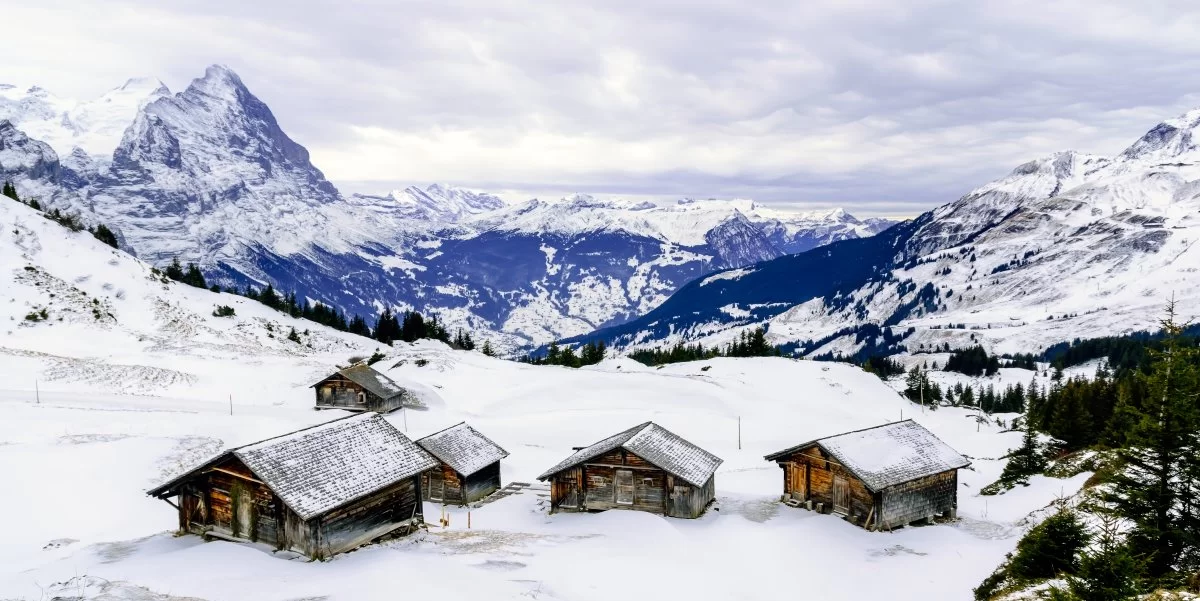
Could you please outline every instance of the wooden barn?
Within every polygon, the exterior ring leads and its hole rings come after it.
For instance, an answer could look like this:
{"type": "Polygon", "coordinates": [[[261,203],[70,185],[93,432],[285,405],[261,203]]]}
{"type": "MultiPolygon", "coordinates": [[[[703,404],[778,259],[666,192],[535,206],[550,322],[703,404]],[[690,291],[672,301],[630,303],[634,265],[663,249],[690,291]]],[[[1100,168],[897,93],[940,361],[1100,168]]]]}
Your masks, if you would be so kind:
{"type": "Polygon", "coordinates": [[[438,465],[436,460],[376,413],[354,415],[230,450],[148,492],[151,496],[165,500],[178,509],[179,531],[234,541],[266,543],[280,550],[292,550],[319,560],[344,552],[401,529],[414,529],[423,522],[419,474],[438,465]]]}
{"type": "Polygon", "coordinates": [[[870,530],[886,530],[939,516],[954,518],[957,508],[957,470],[968,466],[971,462],[912,419],[810,441],[766,456],[767,460],[777,462],[783,471],[784,496],[794,503],[803,503],[808,507],[842,515],[849,520],[870,530]]]}
{"type": "Polygon", "coordinates": [[[412,406],[420,405],[413,394],[386,376],[365,363],[359,363],[339,370],[311,386],[315,389],[316,409],[340,409],[354,411],[370,411],[385,413],[398,409],[406,403],[412,406]]]}
{"type": "Polygon", "coordinates": [[[422,485],[423,497],[426,501],[465,505],[482,499],[501,487],[500,460],[508,456],[508,452],[464,422],[420,439],[415,442],[436,458],[441,465],[422,474],[422,485]]]}
{"type": "Polygon", "coordinates": [[[715,472],[722,460],[653,422],[646,422],[577,451],[569,457],[545,472],[537,479],[551,482],[551,513],[628,509],[644,511],[672,517],[698,518],[715,497],[715,472]]]}

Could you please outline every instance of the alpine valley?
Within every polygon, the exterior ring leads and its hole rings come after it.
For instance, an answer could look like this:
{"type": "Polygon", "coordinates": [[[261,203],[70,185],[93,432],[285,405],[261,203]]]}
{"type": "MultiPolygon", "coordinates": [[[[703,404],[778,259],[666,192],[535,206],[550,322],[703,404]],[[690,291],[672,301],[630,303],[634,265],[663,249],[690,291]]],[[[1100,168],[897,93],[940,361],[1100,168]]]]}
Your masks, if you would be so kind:
{"type": "Polygon", "coordinates": [[[693,281],[646,316],[592,335],[626,347],[699,340],[711,344],[726,340],[739,330],[766,325],[769,341],[808,355],[882,355],[980,344],[996,352],[1035,352],[1062,341],[1156,329],[1166,302],[1173,297],[1185,318],[1194,318],[1200,305],[1200,142],[1200,109],[1156,125],[1124,151],[1110,158],[1065,151],[1020,165],[1007,176],[973,190],[961,198],[870,238],[840,241],[809,252],[777,258],[748,267],[729,269],[693,281]]]}
{"type": "Polygon", "coordinates": [[[494,346],[512,351],[624,323],[653,310],[684,284],[720,269],[745,267],[840,241],[867,238],[894,224],[882,219],[859,220],[841,210],[783,213],[748,201],[684,200],[669,205],[600,199],[581,194],[553,201],[533,200],[511,204],[495,196],[437,184],[376,195],[344,195],[312,164],[307,150],[287,136],[268,107],[228,68],[214,65],[177,95],[156,79],[135,79],[91,102],[76,103],[59,99],[43,89],[0,86],[0,179],[12,181],[23,198],[34,198],[45,206],[78,213],[86,223],[103,223],[114,231],[123,249],[159,267],[175,260],[198,263],[210,282],[238,287],[267,285],[356,314],[372,317],[385,307],[437,314],[446,325],[486,333],[494,346]]]}

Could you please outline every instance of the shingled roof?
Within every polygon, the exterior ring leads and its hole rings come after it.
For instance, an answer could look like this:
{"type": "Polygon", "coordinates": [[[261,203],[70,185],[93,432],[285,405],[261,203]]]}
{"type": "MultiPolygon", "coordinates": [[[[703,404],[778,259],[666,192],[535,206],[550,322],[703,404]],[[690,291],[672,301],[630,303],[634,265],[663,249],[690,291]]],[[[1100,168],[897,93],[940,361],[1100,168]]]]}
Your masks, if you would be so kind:
{"type": "Polygon", "coordinates": [[[189,476],[220,462],[231,455],[239,459],[296,514],[306,520],[437,466],[437,460],[401,433],[379,414],[365,412],[225,451],[199,467],[180,475],[147,493],[157,497],[171,496],[175,486],[189,476]]]}
{"type": "Polygon", "coordinates": [[[463,476],[468,476],[508,456],[508,452],[464,422],[463,422],[415,441],[422,448],[463,476]]]}
{"type": "Polygon", "coordinates": [[[914,421],[906,420],[845,433],[800,444],[766,456],[766,460],[778,460],[806,447],[818,445],[854,474],[870,489],[877,492],[890,487],[924,477],[969,466],[970,461],[936,437],[933,433],[914,421]]]}
{"type": "MultiPolygon", "coordinates": [[[[366,390],[384,399],[389,399],[405,393],[405,389],[387,376],[365,363],[358,363],[351,366],[338,370],[335,375],[340,375],[361,386],[366,390]]],[[[314,387],[329,379],[332,375],[309,387],[314,387]]]]}
{"type": "Polygon", "coordinates": [[[546,480],[557,473],[595,458],[618,448],[624,448],[654,465],[697,487],[702,487],[714,473],[723,460],[653,422],[646,422],[579,450],[538,477],[539,480],[546,480]]]}

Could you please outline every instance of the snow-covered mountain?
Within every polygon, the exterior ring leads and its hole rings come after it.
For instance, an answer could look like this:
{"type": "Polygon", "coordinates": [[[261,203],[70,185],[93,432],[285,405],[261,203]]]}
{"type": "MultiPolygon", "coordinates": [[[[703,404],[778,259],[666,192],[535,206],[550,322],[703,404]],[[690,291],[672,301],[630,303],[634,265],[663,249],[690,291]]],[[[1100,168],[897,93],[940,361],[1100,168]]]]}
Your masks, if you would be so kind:
{"type": "Polygon", "coordinates": [[[1058,341],[1154,328],[1165,302],[1173,295],[1186,319],[1200,313],[1200,152],[1197,148],[1199,109],[1159,124],[1117,156],[1103,158],[1066,151],[1030,162],[952,202],[872,238],[841,241],[804,253],[715,274],[693,281],[645,317],[586,337],[604,337],[626,346],[698,339],[718,342],[739,328],[766,323],[775,343],[794,343],[803,353],[850,353],[879,350],[886,327],[911,351],[947,343],[959,346],[980,342],[1003,352],[1034,352],[1058,341]]]}
{"type": "Polygon", "coordinates": [[[891,223],[860,221],[842,211],[798,213],[771,210],[748,201],[686,200],[670,206],[596,199],[582,194],[559,200],[507,204],[497,196],[438,184],[400,189],[385,195],[342,195],[311,162],[307,150],[286,134],[268,107],[227,67],[213,66],[175,95],[154,79],[135,79],[95,101],[71,104],[40,89],[0,89],[0,145],[0,177],[13,180],[21,194],[55,207],[80,211],[86,220],[102,222],[115,230],[124,248],[159,266],[175,259],[198,262],[210,278],[224,285],[272,285],[356,313],[374,316],[384,305],[439,314],[452,325],[493,333],[500,348],[518,348],[623,322],[647,312],[688,281],[723,267],[740,267],[838,240],[872,235],[891,223]]]}

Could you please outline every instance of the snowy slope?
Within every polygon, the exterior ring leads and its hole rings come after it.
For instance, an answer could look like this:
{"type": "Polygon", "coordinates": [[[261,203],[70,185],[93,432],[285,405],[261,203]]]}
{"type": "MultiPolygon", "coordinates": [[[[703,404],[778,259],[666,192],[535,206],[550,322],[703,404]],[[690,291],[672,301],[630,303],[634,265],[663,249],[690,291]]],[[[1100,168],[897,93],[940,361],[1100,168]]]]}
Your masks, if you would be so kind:
{"type": "Polygon", "coordinates": [[[1158,125],[1122,153],[1108,158],[1063,152],[1022,165],[1006,177],[976,189],[960,199],[870,239],[844,241],[797,256],[777,259],[704,286],[694,282],[642,319],[598,334],[625,344],[655,344],[664,341],[704,338],[713,343],[728,338],[735,328],[768,322],[775,343],[796,343],[806,352],[853,354],[877,343],[878,326],[892,326],[897,333],[915,329],[902,343],[912,350],[931,345],[965,346],[978,342],[1002,352],[1036,352],[1055,342],[1154,328],[1166,301],[1173,294],[1186,318],[1200,314],[1200,246],[1200,153],[1192,139],[1200,122],[1200,110],[1158,125]]]}

